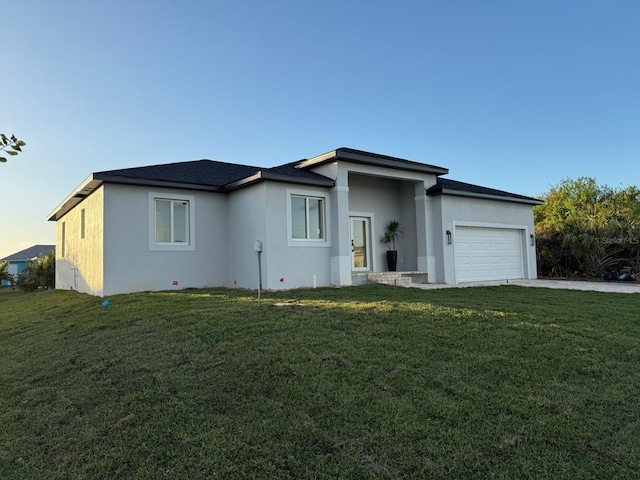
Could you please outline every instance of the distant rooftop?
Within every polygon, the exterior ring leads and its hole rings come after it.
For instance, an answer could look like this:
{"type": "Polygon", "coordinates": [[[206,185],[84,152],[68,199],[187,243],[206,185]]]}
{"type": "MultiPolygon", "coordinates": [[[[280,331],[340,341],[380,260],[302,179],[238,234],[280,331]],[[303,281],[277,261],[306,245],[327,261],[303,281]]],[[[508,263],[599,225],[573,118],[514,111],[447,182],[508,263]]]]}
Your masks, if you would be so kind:
{"type": "Polygon", "coordinates": [[[1,259],[0,258],[0,262],[8,261],[11,262],[16,262],[27,261],[39,258],[45,255],[55,251],[55,245],[35,245],[26,249],[13,254],[1,259]]]}

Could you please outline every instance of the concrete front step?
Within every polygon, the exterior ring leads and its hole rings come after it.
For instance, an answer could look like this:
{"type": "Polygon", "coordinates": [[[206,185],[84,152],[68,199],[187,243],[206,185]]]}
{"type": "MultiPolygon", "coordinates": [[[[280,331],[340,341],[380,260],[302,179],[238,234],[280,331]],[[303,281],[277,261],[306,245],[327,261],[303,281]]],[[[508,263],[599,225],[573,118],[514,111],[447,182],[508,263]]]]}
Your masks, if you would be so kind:
{"type": "Polygon", "coordinates": [[[356,273],[352,274],[352,281],[353,285],[360,285],[368,283],[376,283],[403,286],[408,286],[414,283],[426,283],[426,273],[418,272],[365,272],[361,273],[356,273]]]}
{"type": "Polygon", "coordinates": [[[401,278],[391,279],[386,279],[370,280],[371,283],[385,284],[389,285],[406,286],[410,286],[412,282],[410,278],[406,277],[399,277],[401,278]]]}

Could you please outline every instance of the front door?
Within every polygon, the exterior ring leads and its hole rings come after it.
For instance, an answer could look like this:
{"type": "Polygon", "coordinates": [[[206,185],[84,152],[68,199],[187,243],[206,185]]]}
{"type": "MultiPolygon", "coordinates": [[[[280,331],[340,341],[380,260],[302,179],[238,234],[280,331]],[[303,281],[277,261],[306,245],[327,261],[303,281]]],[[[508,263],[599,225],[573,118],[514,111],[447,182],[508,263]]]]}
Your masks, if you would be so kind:
{"type": "Polygon", "coordinates": [[[369,236],[369,219],[365,217],[351,217],[351,242],[352,270],[357,271],[366,271],[370,270],[370,262],[371,252],[369,236]]]}

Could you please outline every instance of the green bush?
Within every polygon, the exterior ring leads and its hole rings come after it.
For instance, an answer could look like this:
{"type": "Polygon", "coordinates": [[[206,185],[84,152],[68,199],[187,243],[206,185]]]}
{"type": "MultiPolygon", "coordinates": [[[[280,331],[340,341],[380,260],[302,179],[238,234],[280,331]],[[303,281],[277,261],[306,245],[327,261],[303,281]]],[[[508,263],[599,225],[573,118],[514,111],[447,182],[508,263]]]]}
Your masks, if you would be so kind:
{"type": "Polygon", "coordinates": [[[582,177],[576,180],[567,179],[555,186],[542,198],[546,202],[534,209],[538,268],[539,273],[546,276],[565,277],[597,277],[610,271],[627,272],[640,279],[640,189],[634,186],[618,189],[597,185],[595,179],[582,177]]]}
{"type": "Polygon", "coordinates": [[[55,257],[53,252],[37,259],[28,262],[25,270],[17,276],[16,284],[21,290],[32,291],[41,288],[54,287],[55,279],[55,257]]]}
{"type": "Polygon", "coordinates": [[[4,262],[0,262],[0,283],[1,285],[2,281],[8,281],[12,287],[15,283],[15,279],[13,275],[8,272],[9,263],[10,262],[6,261],[4,262]]]}

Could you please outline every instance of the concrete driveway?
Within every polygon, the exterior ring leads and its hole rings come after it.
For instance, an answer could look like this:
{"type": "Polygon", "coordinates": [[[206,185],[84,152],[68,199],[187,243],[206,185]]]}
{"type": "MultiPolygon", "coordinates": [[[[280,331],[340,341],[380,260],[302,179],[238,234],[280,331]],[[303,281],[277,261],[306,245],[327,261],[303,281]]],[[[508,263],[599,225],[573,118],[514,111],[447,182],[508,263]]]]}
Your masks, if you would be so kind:
{"type": "Polygon", "coordinates": [[[525,287],[531,287],[563,289],[591,291],[625,293],[640,293],[640,283],[630,282],[600,282],[553,280],[540,279],[530,280],[519,279],[515,280],[510,280],[490,281],[461,283],[457,285],[433,284],[411,284],[410,287],[415,288],[427,289],[450,288],[464,288],[480,286],[519,285],[525,287]]]}

